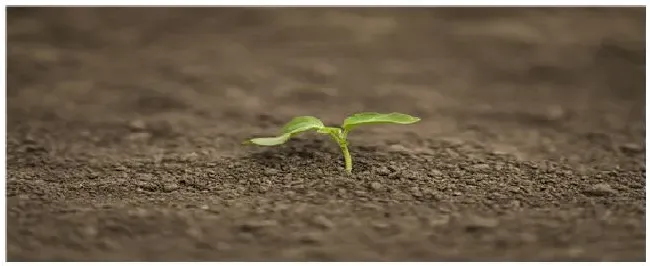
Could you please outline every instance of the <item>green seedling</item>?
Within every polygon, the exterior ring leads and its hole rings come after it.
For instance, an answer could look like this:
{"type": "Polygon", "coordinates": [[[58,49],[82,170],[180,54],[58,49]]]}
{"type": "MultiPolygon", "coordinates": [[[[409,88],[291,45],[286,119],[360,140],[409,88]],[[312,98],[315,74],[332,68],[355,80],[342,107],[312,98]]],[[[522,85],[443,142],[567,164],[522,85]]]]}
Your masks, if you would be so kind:
{"type": "Polygon", "coordinates": [[[284,144],[292,137],[300,133],[314,129],[317,133],[329,135],[339,146],[343,154],[345,162],[345,170],[349,175],[352,171],[352,159],[348,147],[349,143],[347,138],[350,131],[361,125],[376,124],[411,124],[420,121],[420,118],[400,113],[389,113],[385,114],[372,112],[364,112],[355,114],[346,118],[340,128],[338,127],[326,127],[323,122],[317,118],[312,116],[299,116],[294,118],[289,122],[283,126],[281,132],[278,136],[272,137],[254,138],[244,141],[244,144],[253,144],[261,146],[274,146],[284,144]]]}

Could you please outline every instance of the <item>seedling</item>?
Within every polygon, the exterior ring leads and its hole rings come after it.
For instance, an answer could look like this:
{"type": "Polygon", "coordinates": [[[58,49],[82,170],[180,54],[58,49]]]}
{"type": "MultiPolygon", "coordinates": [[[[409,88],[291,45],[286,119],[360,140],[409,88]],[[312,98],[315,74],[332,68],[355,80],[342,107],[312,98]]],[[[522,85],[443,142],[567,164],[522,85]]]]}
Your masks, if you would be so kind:
{"type": "Polygon", "coordinates": [[[294,118],[289,122],[283,126],[280,135],[273,137],[254,138],[244,141],[244,144],[253,144],[261,146],[274,146],[284,144],[292,137],[300,133],[310,130],[316,130],[317,133],[329,135],[339,146],[343,154],[345,162],[345,170],[349,175],[352,171],[352,161],[348,146],[348,142],[347,137],[349,132],[360,125],[375,124],[411,124],[420,121],[420,118],[400,113],[389,113],[385,114],[373,112],[362,112],[350,116],[345,119],[341,127],[328,127],[324,125],[322,121],[315,117],[311,116],[299,116],[294,118]]]}

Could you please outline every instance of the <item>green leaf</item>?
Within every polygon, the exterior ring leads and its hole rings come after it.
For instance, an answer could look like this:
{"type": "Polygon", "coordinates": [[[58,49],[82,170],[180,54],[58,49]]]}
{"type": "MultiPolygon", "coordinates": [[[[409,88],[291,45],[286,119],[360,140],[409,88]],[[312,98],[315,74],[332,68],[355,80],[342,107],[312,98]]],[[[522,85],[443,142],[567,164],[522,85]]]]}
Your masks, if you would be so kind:
{"type": "Polygon", "coordinates": [[[400,124],[411,124],[420,121],[420,118],[405,114],[399,113],[387,113],[385,114],[373,112],[363,112],[352,115],[345,119],[342,126],[345,130],[349,131],[356,127],[360,125],[373,124],[385,124],[389,123],[400,124]]]}
{"type": "Polygon", "coordinates": [[[289,122],[282,127],[282,133],[286,133],[294,135],[298,133],[313,129],[319,129],[325,127],[322,121],[315,117],[311,116],[300,116],[294,118],[289,122]]]}
{"type": "Polygon", "coordinates": [[[283,144],[287,141],[292,137],[299,133],[309,130],[314,129],[320,129],[326,126],[317,118],[312,116],[300,116],[294,118],[289,122],[284,125],[282,129],[281,135],[275,137],[271,137],[255,138],[244,141],[243,144],[254,144],[262,146],[273,146],[283,144]]]}
{"type": "Polygon", "coordinates": [[[262,146],[273,146],[282,144],[286,142],[291,136],[291,134],[283,134],[283,135],[276,137],[252,138],[254,139],[245,140],[244,144],[254,144],[262,146]]]}

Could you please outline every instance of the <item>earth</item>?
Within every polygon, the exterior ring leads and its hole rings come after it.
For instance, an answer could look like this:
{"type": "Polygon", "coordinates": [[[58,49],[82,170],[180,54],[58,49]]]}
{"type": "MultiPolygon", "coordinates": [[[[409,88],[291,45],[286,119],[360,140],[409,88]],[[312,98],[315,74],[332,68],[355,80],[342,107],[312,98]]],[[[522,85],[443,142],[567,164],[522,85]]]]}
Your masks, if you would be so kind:
{"type": "Polygon", "coordinates": [[[9,8],[7,12],[7,125],[6,140],[7,260],[17,261],[645,261],[645,8],[74,8],[9,8]],[[328,125],[339,125],[346,117],[357,112],[399,112],[418,116],[422,121],[409,125],[369,125],[349,133],[354,170],[347,176],[340,151],[332,140],[312,132],[302,133],[279,147],[242,146],[246,138],[275,135],[293,116],[316,115],[328,125]]]}

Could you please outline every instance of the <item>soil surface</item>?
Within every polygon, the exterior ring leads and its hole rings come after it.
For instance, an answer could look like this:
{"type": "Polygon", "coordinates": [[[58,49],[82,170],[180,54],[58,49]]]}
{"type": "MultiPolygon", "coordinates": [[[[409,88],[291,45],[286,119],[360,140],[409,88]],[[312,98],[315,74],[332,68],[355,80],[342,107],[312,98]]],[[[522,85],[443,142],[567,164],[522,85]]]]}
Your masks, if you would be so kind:
{"type": "Polygon", "coordinates": [[[208,260],[279,261],[417,261],[500,260],[645,261],[645,9],[497,9],[413,9],[168,8],[41,9],[8,8],[7,155],[7,254],[9,261],[201,261],[208,260]],[[401,112],[419,116],[423,121],[412,125],[378,125],[359,128],[349,135],[355,173],[346,177],[339,148],[324,136],[306,132],[281,147],[253,147],[240,145],[245,138],[272,135],[294,116],[313,115],[334,126],[358,111],[401,112]]]}

